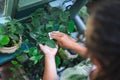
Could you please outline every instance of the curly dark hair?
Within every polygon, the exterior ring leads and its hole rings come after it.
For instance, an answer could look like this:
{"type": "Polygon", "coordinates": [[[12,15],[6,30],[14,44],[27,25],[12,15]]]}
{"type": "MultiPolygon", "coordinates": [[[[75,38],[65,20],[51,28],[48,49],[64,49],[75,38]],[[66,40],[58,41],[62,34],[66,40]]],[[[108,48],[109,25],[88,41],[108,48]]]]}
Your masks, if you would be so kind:
{"type": "Polygon", "coordinates": [[[92,58],[96,58],[99,62],[102,68],[101,72],[100,70],[97,77],[95,80],[120,80],[120,68],[119,70],[120,64],[120,33],[120,0],[107,0],[109,1],[104,1],[104,2],[97,6],[96,7],[92,13],[91,15],[93,18],[93,26],[92,26],[94,29],[89,37],[90,42],[86,41],[86,46],[88,49],[88,54],[89,52],[92,56],[92,58]]]}

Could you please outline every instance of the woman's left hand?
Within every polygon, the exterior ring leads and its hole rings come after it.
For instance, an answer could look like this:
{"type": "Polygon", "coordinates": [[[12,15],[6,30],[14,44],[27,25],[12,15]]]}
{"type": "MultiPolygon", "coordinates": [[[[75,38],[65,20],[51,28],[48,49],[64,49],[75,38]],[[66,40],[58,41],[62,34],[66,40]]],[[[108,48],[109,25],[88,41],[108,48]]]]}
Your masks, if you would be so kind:
{"type": "Polygon", "coordinates": [[[53,58],[56,54],[58,49],[58,46],[55,47],[57,48],[51,48],[46,45],[39,44],[41,50],[44,52],[45,56],[53,56],[53,58]]]}

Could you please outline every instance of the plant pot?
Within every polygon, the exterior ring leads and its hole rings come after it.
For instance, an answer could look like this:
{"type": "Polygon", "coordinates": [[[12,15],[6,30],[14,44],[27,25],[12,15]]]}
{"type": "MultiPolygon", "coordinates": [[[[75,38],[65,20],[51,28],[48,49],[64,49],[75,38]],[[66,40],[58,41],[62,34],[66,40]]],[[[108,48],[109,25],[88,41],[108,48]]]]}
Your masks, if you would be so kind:
{"type": "Polygon", "coordinates": [[[15,52],[21,45],[22,41],[22,37],[20,35],[20,38],[19,43],[14,46],[8,47],[6,47],[0,48],[0,53],[5,53],[10,54],[15,52]]]}

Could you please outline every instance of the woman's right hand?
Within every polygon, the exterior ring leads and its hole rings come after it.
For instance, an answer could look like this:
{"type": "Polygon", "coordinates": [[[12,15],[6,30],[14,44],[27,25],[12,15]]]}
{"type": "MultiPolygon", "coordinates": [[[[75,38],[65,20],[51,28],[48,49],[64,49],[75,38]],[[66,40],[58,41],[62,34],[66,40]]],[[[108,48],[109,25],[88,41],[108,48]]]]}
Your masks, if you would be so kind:
{"type": "Polygon", "coordinates": [[[50,36],[54,39],[57,40],[58,44],[62,47],[66,48],[71,49],[75,46],[73,45],[76,44],[75,40],[71,38],[67,35],[61,32],[55,31],[53,31],[50,36]]]}

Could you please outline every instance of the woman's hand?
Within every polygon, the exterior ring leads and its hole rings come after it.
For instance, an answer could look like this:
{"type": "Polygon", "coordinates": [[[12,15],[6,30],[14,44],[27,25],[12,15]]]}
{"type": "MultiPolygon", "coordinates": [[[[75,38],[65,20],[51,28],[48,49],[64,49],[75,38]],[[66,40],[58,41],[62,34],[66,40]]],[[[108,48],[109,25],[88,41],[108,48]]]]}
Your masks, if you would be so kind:
{"type": "Polygon", "coordinates": [[[71,38],[67,35],[63,33],[57,31],[53,31],[55,32],[52,32],[50,36],[54,39],[57,40],[58,44],[63,47],[66,48],[71,49],[75,46],[73,45],[76,44],[75,40],[71,38]]]}
{"type": "Polygon", "coordinates": [[[45,64],[44,71],[43,80],[59,80],[57,78],[57,74],[55,60],[55,56],[57,52],[58,48],[58,46],[55,48],[51,48],[45,45],[39,44],[40,47],[43,52],[44,52],[45,56],[45,64]]]}
{"type": "Polygon", "coordinates": [[[41,50],[44,52],[45,56],[53,56],[53,58],[56,54],[58,49],[58,46],[55,47],[57,48],[51,48],[46,45],[39,44],[41,50]]]}

